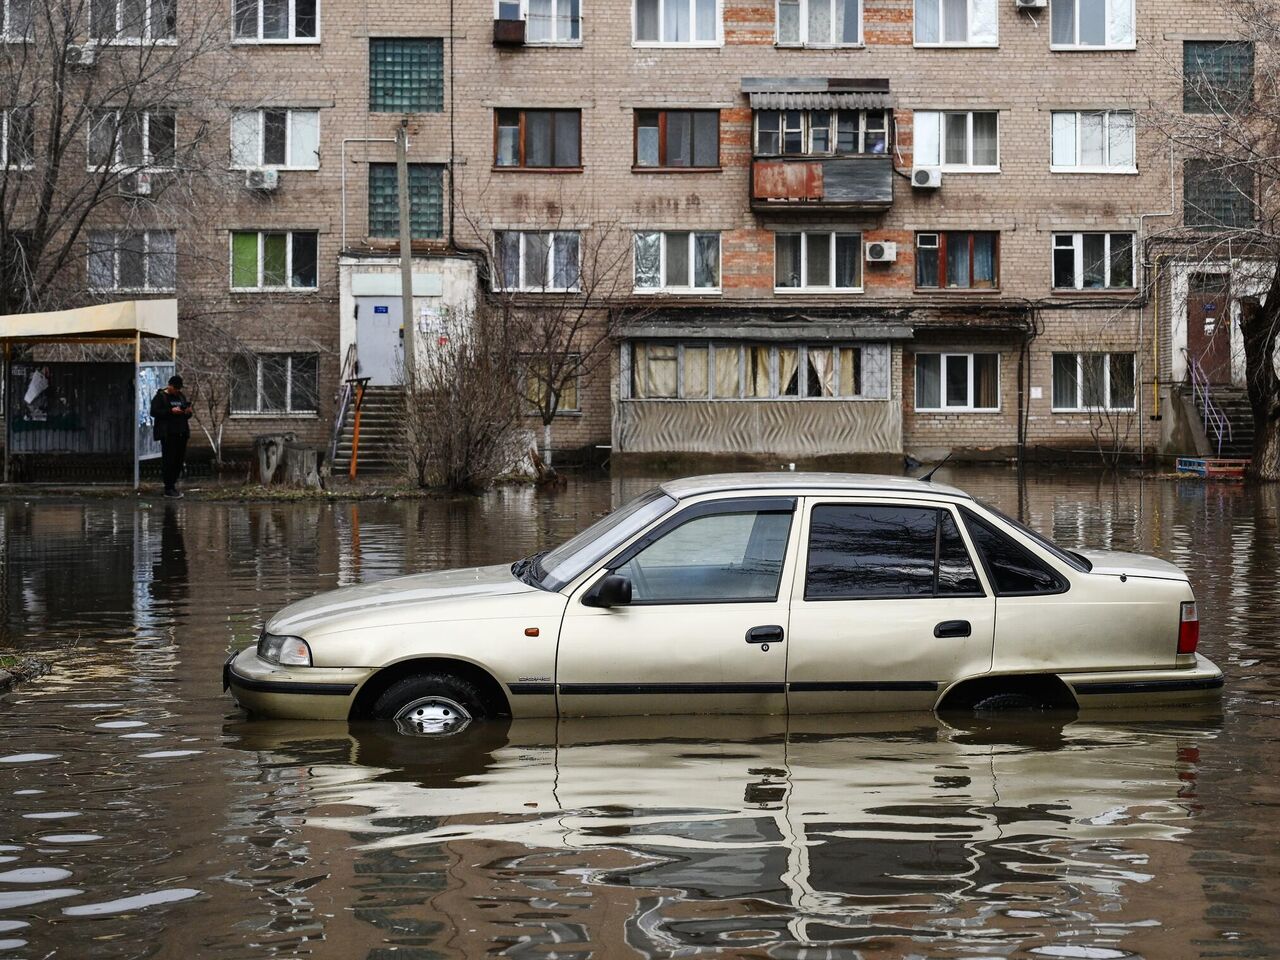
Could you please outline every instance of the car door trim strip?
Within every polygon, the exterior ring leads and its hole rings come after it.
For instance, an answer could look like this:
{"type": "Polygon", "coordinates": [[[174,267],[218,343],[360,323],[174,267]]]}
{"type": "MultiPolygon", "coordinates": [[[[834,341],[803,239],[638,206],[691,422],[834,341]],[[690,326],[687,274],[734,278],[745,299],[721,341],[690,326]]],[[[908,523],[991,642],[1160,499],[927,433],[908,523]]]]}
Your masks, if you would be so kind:
{"type": "Polygon", "coordinates": [[[815,682],[793,682],[789,684],[789,692],[869,692],[892,691],[936,691],[941,684],[933,681],[887,681],[815,682]]]}
{"type": "Polygon", "coordinates": [[[567,683],[558,685],[561,695],[577,695],[581,696],[602,695],[720,694],[768,694],[785,693],[786,685],[781,682],[727,682],[719,683],[567,683]]]}
{"type": "Polygon", "coordinates": [[[1224,687],[1224,677],[1172,680],[1120,681],[1109,681],[1072,684],[1076,693],[1088,695],[1111,694],[1154,693],[1168,693],[1217,689],[1224,687]]]}
{"type": "Polygon", "coordinates": [[[520,682],[508,684],[508,688],[511,694],[516,695],[554,695],[556,686],[552,683],[528,682],[521,683],[520,682]]]}

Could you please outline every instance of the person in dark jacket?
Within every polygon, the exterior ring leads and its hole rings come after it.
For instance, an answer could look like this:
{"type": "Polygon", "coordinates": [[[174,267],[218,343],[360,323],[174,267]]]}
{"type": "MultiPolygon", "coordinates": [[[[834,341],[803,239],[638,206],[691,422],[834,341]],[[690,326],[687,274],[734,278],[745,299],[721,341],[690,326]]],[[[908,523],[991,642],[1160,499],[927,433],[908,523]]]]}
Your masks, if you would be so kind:
{"type": "Polygon", "coordinates": [[[182,494],[177,488],[177,482],[182,473],[190,430],[189,420],[193,412],[192,405],[182,392],[183,379],[176,375],[170,378],[166,387],[158,391],[151,401],[150,414],[153,420],[153,437],[161,443],[162,457],[162,472],[165,496],[171,498],[182,498],[182,494]]]}

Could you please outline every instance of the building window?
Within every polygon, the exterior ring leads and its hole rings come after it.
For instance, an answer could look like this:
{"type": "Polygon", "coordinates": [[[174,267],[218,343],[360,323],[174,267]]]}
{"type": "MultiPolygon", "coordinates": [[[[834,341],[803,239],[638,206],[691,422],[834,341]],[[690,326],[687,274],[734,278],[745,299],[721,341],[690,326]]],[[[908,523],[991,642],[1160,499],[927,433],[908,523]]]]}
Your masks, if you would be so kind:
{"type": "Polygon", "coordinates": [[[998,42],[998,0],[914,0],[915,45],[923,46],[996,46],[998,42]]]}
{"type": "Polygon", "coordinates": [[[0,111],[0,167],[11,169],[29,169],[34,163],[35,145],[33,111],[32,107],[17,107],[0,111]]]}
{"type": "Polygon", "coordinates": [[[915,356],[916,384],[915,407],[916,411],[994,411],[999,409],[999,353],[920,353],[915,356]]]}
{"type": "Polygon", "coordinates": [[[580,411],[578,382],[579,378],[576,371],[580,368],[581,358],[576,353],[561,357],[557,357],[554,364],[550,363],[546,356],[527,356],[522,358],[522,375],[523,393],[531,414],[535,414],[548,406],[549,379],[553,376],[559,381],[560,393],[555,409],[559,413],[575,413],[580,411]]]}
{"type": "Polygon", "coordinates": [[[861,233],[804,232],[806,233],[775,233],[775,290],[800,290],[813,292],[861,290],[861,233]]]}
{"type": "Polygon", "coordinates": [[[942,167],[944,171],[999,172],[998,113],[994,111],[962,112],[915,111],[913,119],[914,135],[914,163],[919,166],[942,167]]]}
{"type": "Polygon", "coordinates": [[[777,30],[776,35],[778,45],[798,45],[821,46],[858,45],[862,43],[861,20],[861,0],[777,0],[776,11],[777,30]]]}
{"type": "Polygon", "coordinates": [[[1136,173],[1135,116],[1131,111],[1113,110],[1109,111],[1053,111],[1052,116],[1052,139],[1051,172],[1120,173],[1136,173]]]}
{"type": "Polygon", "coordinates": [[[1133,48],[1135,44],[1134,0],[1051,0],[1051,49],[1133,48]]]}
{"type": "Polygon", "coordinates": [[[100,43],[122,43],[173,40],[176,34],[176,0],[90,0],[90,37],[100,43]]]}
{"type": "Polygon", "coordinates": [[[1135,357],[1134,353],[1117,353],[1087,352],[1083,353],[1054,353],[1052,361],[1052,406],[1054,410],[1069,411],[1113,410],[1125,411],[1134,409],[1136,396],[1135,357]]]}
{"type": "Polygon", "coordinates": [[[440,38],[389,38],[370,40],[370,112],[413,113],[442,111],[444,92],[443,43],[440,38]]]}
{"type": "Polygon", "coordinates": [[[707,400],[885,399],[889,394],[890,353],[887,343],[837,344],[712,342],[702,341],[683,343],[635,341],[630,344],[631,376],[628,385],[631,399],[707,400]]]}
{"type": "Polygon", "coordinates": [[[916,238],[916,286],[922,288],[963,289],[996,289],[999,285],[999,234],[994,232],[970,232],[954,231],[939,233],[917,233],[916,238]]]}
{"type": "Polygon", "coordinates": [[[1256,215],[1253,174],[1247,166],[1225,167],[1217,161],[1200,159],[1184,160],[1184,225],[1190,227],[1217,229],[1247,229],[1253,227],[1256,215]]]}
{"type": "Polygon", "coordinates": [[[163,170],[175,168],[176,160],[176,117],[173,111],[133,111],[107,110],[96,112],[89,125],[88,142],[88,166],[90,170],[163,170]]]}
{"type": "MultiPolygon", "coordinates": [[[[441,165],[412,163],[408,165],[411,210],[411,239],[418,240],[438,239],[442,236],[443,209],[442,170],[441,165]]],[[[369,237],[399,239],[399,216],[396,165],[392,163],[374,163],[369,165],[369,237]]]]}
{"type": "Polygon", "coordinates": [[[720,13],[718,0],[634,0],[634,42],[638,45],[718,45],[720,41],[720,13]]]}
{"type": "Polygon", "coordinates": [[[637,291],[652,292],[662,291],[711,293],[720,292],[720,234],[716,232],[675,231],[671,232],[636,232],[634,243],[634,286],[637,291]]]}
{"type": "Polygon", "coordinates": [[[1253,100],[1254,70],[1254,45],[1245,41],[1186,41],[1183,48],[1183,91],[1184,111],[1188,113],[1232,113],[1253,100]]]}
{"type": "Polygon", "coordinates": [[[525,42],[539,44],[562,43],[576,43],[580,41],[580,0],[496,0],[496,18],[503,20],[526,20],[525,42]]]}
{"type": "Polygon", "coordinates": [[[886,111],[826,110],[811,111],[797,110],[760,110],[755,113],[755,156],[885,154],[888,148],[886,111]]]}
{"type": "Polygon", "coordinates": [[[110,231],[94,230],[89,233],[88,276],[90,289],[98,291],[170,292],[176,288],[176,234],[173,230],[110,231]]]}
{"type": "Polygon", "coordinates": [[[240,41],[265,42],[278,41],[313,41],[318,38],[318,0],[235,0],[235,39],[240,41]]]}
{"type": "Polygon", "coordinates": [[[510,291],[555,292],[577,291],[580,278],[580,238],[577,232],[521,231],[499,231],[495,237],[497,272],[494,288],[510,291]]]}
{"type": "Polygon", "coordinates": [[[580,146],[581,110],[543,110],[495,109],[495,165],[500,167],[527,168],[581,169],[580,146]]]}
{"type": "Polygon", "coordinates": [[[235,231],[231,235],[231,288],[237,290],[315,290],[318,285],[318,233],[312,232],[235,231]]]}
{"type": "Polygon", "coordinates": [[[266,353],[250,356],[236,354],[231,363],[231,413],[241,415],[264,415],[316,414],[318,407],[318,355],[314,353],[266,353]]]}
{"type": "Polygon", "coordinates": [[[1130,233],[1061,233],[1053,235],[1053,285],[1055,289],[1126,289],[1135,287],[1134,270],[1134,235],[1130,233]]]}
{"type": "Polygon", "coordinates": [[[32,5],[35,0],[0,0],[0,40],[21,42],[32,39],[34,22],[32,14],[32,5]]]}
{"type": "Polygon", "coordinates": [[[719,110],[636,110],[635,115],[635,166],[646,168],[691,168],[714,169],[719,167],[719,110]]]}
{"type": "Polygon", "coordinates": [[[317,169],[319,165],[319,114],[318,110],[262,109],[235,111],[232,116],[231,137],[232,167],[240,169],[270,168],[287,169],[317,169]]]}

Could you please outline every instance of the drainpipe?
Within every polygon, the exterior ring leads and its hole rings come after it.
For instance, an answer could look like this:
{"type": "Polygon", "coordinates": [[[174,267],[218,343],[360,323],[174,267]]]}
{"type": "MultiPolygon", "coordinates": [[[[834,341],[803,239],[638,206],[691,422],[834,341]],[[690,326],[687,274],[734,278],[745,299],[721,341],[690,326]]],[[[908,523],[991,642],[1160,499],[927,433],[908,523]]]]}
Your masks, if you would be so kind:
{"type": "MultiPolygon", "coordinates": [[[[1159,393],[1160,374],[1159,369],[1159,290],[1154,285],[1159,280],[1159,256],[1154,263],[1147,258],[1147,243],[1146,220],[1157,218],[1168,218],[1174,216],[1177,211],[1174,146],[1170,141],[1169,150],[1169,179],[1170,199],[1168,211],[1146,213],[1139,215],[1139,228],[1138,241],[1143,251],[1143,260],[1142,264],[1147,276],[1144,288],[1149,291],[1155,290],[1155,310],[1156,318],[1152,334],[1153,340],[1153,406],[1151,416],[1152,420],[1158,420],[1161,415],[1159,393]],[[1154,265],[1154,276],[1151,272],[1154,265]]],[[[1141,435],[1142,427],[1141,422],[1139,427],[1141,435]]]]}

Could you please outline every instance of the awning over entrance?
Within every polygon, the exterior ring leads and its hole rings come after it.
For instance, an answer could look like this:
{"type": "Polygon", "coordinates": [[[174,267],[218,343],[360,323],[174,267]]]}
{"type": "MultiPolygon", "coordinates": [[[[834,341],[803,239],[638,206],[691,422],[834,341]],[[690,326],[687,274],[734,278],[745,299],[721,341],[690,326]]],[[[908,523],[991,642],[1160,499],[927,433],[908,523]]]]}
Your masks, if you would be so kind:
{"type": "Polygon", "coordinates": [[[178,340],[178,322],[177,301],[173,299],[114,302],[60,311],[9,315],[0,317],[0,341],[30,343],[70,342],[75,343],[132,342],[139,337],[178,340]]]}

